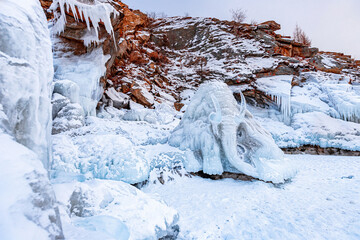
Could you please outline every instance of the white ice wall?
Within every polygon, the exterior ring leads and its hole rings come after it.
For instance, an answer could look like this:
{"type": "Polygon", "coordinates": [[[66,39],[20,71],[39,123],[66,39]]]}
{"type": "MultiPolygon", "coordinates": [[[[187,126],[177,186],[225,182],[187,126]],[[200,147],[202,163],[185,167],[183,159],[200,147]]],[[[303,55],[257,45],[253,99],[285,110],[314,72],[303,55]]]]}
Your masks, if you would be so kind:
{"type": "Polygon", "coordinates": [[[38,0],[2,0],[0,5],[0,102],[3,106],[3,110],[9,121],[11,134],[15,137],[16,141],[36,152],[46,168],[48,168],[51,157],[50,144],[51,110],[50,91],[53,75],[52,54],[50,36],[47,26],[46,18],[38,0]]]}

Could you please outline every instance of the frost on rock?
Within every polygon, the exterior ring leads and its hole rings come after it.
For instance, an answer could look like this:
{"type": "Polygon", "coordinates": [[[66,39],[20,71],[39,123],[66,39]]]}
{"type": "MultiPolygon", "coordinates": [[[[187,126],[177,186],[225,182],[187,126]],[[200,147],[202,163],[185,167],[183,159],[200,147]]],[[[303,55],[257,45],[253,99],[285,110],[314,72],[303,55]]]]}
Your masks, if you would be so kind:
{"type": "MultiPolygon", "coordinates": [[[[179,231],[178,222],[179,217],[176,210],[165,205],[148,196],[136,188],[130,185],[120,181],[102,180],[97,179],[91,181],[64,183],[53,183],[57,198],[62,204],[60,211],[62,218],[65,232],[85,236],[89,234],[96,234],[103,233],[102,238],[99,235],[95,236],[90,236],[86,239],[111,239],[134,239],[175,239],[179,231]],[[92,226],[96,227],[96,232],[94,231],[92,226]]],[[[69,235],[68,238],[73,239],[77,239],[77,235],[69,235]]]]}
{"type": "Polygon", "coordinates": [[[257,79],[256,82],[258,89],[262,91],[266,94],[270,96],[276,103],[280,108],[283,117],[283,121],[287,124],[290,124],[291,114],[291,100],[290,102],[291,96],[291,84],[293,77],[292,75],[279,75],[281,76],[276,76],[261,78],[257,79]]]}
{"type": "Polygon", "coordinates": [[[187,158],[184,164],[186,169],[193,172],[202,170],[206,173],[211,174],[221,174],[225,171],[232,172],[240,172],[266,181],[281,182],[292,177],[295,173],[294,169],[289,165],[282,152],[275,143],[270,134],[261,127],[253,118],[251,114],[246,108],[245,98],[242,95],[242,103],[239,107],[230,90],[225,83],[217,82],[208,82],[201,85],[189,104],[181,122],[174,130],[169,140],[170,144],[178,147],[187,152],[187,158]]]}
{"type": "Polygon", "coordinates": [[[35,153],[24,146],[18,143],[10,136],[6,134],[0,133],[0,189],[2,189],[2,193],[0,197],[0,231],[1,239],[5,240],[22,239],[63,239],[62,227],[54,193],[47,176],[47,172],[44,168],[41,162],[35,153]]]}
{"type": "Polygon", "coordinates": [[[38,1],[34,0],[24,0],[20,1],[10,0],[1,3],[0,13],[0,102],[3,107],[3,111],[9,120],[10,130],[16,141],[26,146],[38,154],[39,158],[47,169],[51,158],[51,153],[49,143],[51,143],[50,135],[51,123],[51,105],[50,101],[51,91],[51,84],[53,76],[52,57],[51,43],[47,26],[46,18],[38,1]]]}
{"type": "Polygon", "coordinates": [[[93,42],[97,43],[100,41],[98,36],[99,24],[101,22],[103,23],[108,34],[112,35],[115,41],[113,28],[111,22],[111,15],[116,16],[118,13],[111,4],[112,1],[96,0],[54,0],[50,8],[54,11],[54,24],[52,30],[54,33],[59,34],[64,31],[65,26],[66,22],[66,12],[71,11],[73,13],[75,20],[85,21],[88,29],[88,33],[89,34],[85,35],[84,42],[85,45],[89,45],[93,42]],[[56,11],[59,7],[60,12],[56,11]]]}

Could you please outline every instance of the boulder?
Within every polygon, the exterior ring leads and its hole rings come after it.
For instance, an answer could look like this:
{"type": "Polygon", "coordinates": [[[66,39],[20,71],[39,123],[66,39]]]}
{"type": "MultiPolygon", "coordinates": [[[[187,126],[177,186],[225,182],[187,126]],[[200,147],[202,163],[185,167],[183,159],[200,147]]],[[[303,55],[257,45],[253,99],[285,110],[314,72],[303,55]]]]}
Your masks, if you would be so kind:
{"type": "Polygon", "coordinates": [[[112,100],[113,104],[113,107],[120,109],[123,108],[128,108],[129,106],[129,100],[130,100],[129,96],[121,92],[117,92],[113,87],[106,89],[105,93],[110,100],[112,100]]]}
{"type": "Polygon", "coordinates": [[[281,25],[272,20],[271,21],[267,21],[259,24],[257,26],[258,29],[264,29],[274,31],[280,30],[281,29],[281,25]]]}
{"type": "Polygon", "coordinates": [[[131,92],[132,94],[136,99],[141,104],[145,106],[150,107],[154,104],[154,96],[145,88],[141,86],[137,83],[135,83],[131,89],[131,92]]]}

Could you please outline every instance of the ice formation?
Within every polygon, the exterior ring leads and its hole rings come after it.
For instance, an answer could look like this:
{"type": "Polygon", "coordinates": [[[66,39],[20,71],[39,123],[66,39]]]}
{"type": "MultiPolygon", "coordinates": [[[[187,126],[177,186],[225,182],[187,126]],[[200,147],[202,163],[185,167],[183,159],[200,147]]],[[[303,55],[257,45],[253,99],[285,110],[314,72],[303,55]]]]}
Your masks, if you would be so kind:
{"type": "Polygon", "coordinates": [[[305,83],[302,83],[302,86],[296,86],[292,88],[291,93],[292,113],[302,113],[316,111],[324,112],[332,117],[341,119],[357,123],[360,123],[360,86],[355,84],[349,84],[351,77],[341,74],[340,74],[305,72],[300,75],[300,78],[306,79],[305,83]]]}
{"type": "Polygon", "coordinates": [[[51,83],[53,78],[52,55],[50,36],[45,16],[39,2],[34,0],[26,0],[18,1],[10,0],[1,3],[0,13],[0,102],[3,107],[3,111],[9,120],[9,127],[16,141],[36,152],[46,168],[48,168],[51,157],[50,145],[51,141],[50,131],[51,127],[51,105],[50,101],[51,89],[51,83]]]}
{"type": "Polygon", "coordinates": [[[181,122],[174,130],[169,140],[170,144],[178,147],[182,150],[187,151],[187,159],[184,163],[187,170],[193,172],[202,170],[206,173],[211,174],[221,174],[225,171],[236,172],[240,172],[266,181],[281,182],[293,176],[295,172],[293,168],[289,166],[282,152],[277,146],[269,133],[262,128],[253,118],[251,114],[246,108],[245,98],[242,95],[242,102],[240,108],[230,90],[225,83],[217,82],[208,82],[201,85],[189,104],[181,122]]]}
{"type": "Polygon", "coordinates": [[[291,116],[291,100],[290,102],[291,96],[291,82],[294,76],[290,75],[282,75],[278,76],[274,76],[270,77],[260,78],[256,80],[256,84],[259,90],[263,91],[263,92],[271,97],[276,103],[280,108],[283,117],[283,121],[287,124],[291,123],[290,122],[291,116]]]}
{"type": "Polygon", "coordinates": [[[116,16],[118,13],[111,4],[111,1],[99,0],[92,1],[88,0],[83,1],[75,0],[54,0],[51,8],[54,12],[54,21],[53,32],[57,34],[63,32],[65,27],[66,21],[66,12],[71,11],[73,13],[75,20],[80,20],[85,21],[88,29],[88,33],[84,39],[84,45],[89,45],[93,42],[97,43],[100,41],[98,36],[99,24],[101,21],[104,25],[107,33],[111,34],[115,43],[115,39],[113,29],[111,22],[111,15],[116,16]],[[60,8],[60,12],[57,11],[57,8],[60,8]]]}
{"type": "MultiPolygon", "coordinates": [[[[89,53],[79,56],[68,56],[55,50],[54,57],[54,61],[55,75],[54,73],[55,86],[59,85],[62,94],[66,93],[70,99],[75,99],[82,107],[86,116],[97,114],[95,109],[98,102],[101,97],[103,89],[99,84],[101,78],[106,71],[105,63],[107,62],[110,57],[109,55],[104,55],[102,48],[97,48],[89,53]],[[67,86],[69,81],[74,82],[78,87],[67,86]]],[[[54,39],[55,45],[60,44],[54,39]]],[[[60,93],[60,90],[54,89],[60,93]]]]}

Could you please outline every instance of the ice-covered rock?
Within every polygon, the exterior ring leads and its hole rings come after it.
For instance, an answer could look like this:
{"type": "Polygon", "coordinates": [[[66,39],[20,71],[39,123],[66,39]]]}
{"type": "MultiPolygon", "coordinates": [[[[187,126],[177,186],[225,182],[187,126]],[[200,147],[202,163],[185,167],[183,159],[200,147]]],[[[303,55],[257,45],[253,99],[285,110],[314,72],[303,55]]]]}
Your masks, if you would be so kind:
{"type": "Polygon", "coordinates": [[[6,134],[0,133],[0,188],[2,191],[0,198],[0,235],[2,240],[25,239],[63,239],[62,227],[58,208],[56,202],[55,195],[48,179],[48,174],[41,162],[35,153],[24,146],[18,143],[10,136],[6,134]]]}
{"type": "Polygon", "coordinates": [[[100,78],[105,74],[106,70],[105,64],[108,60],[110,56],[108,55],[104,56],[102,48],[97,48],[89,52],[89,53],[78,56],[74,55],[69,55],[61,51],[62,44],[54,36],[53,41],[55,46],[54,49],[54,64],[55,72],[54,77],[57,82],[63,82],[64,80],[71,81],[77,85],[77,87],[69,87],[69,98],[74,100],[79,99],[79,103],[82,107],[86,116],[96,114],[96,106],[102,95],[103,90],[100,84],[100,78]],[[76,96],[77,90],[75,89],[80,89],[79,96],[76,96]]]}
{"type": "Polygon", "coordinates": [[[79,103],[80,90],[79,86],[75,83],[69,80],[59,80],[61,81],[56,81],[54,84],[54,88],[53,93],[57,93],[67,98],[72,102],[70,103],[79,103]]]}
{"type": "Polygon", "coordinates": [[[112,102],[113,107],[114,107],[119,109],[128,107],[130,99],[131,98],[127,95],[121,92],[117,92],[114,88],[110,88],[105,91],[105,92],[108,97],[112,102]]]}
{"type": "Polygon", "coordinates": [[[51,157],[50,143],[51,119],[51,107],[50,103],[51,89],[51,83],[53,78],[52,51],[50,37],[45,16],[39,2],[35,0],[23,0],[19,1],[9,0],[1,3],[0,15],[0,102],[3,107],[3,112],[7,115],[12,133],[17,141],[37,153],[46,168],[48,168],[51,157]]]}
{"type": "Polygon", "coordinates": [[[70,100],[69,99],[65,97],[60,94],[56,93],[54,93],[52,99],[51,103],[52,105],[52,119],[55,119],[56,116],[61,109],[67,105],[70,104],[70,100]]]}
{"type": "Polygon", "coordinates": [[[154,97],[148,90],[136,83],[131,89],[131,92],[134,96],[142,105],[150,107],[154,104],[154,97]]]}
{"type": "MultiPolygon", "coordinates": [[[[114,239],[125,239],[118,236],[126,236],[126,229],[120,224],[122,223],[126,226],[130,234],[130,239],[175,239],[180,229],[177,224],[179,216],[175,210],[153,199],[134,187],[121,181],[101,180],[93,180],[83,182],[59,183],[53,184],[58,200],[62,203],[61,214],[64,221],[64,232],[73,233],[86,230],[87,231],[92,230],[90,226],[94,226],[98,232],[104,232],[111,236],[115,236],[116,231],[122,232],[114,239]],[[74,224],[76,228],[74,231],[74,224]]],[[[68,238],[74,238],[71,234],[68,238]]],[[[95,239],[91,236],[90,239],[95,239]]]]}
{"type": "Polygon", "coordinates": [[[80,105],[75,103],[71,104],[73,103],[65,105],[57,114],[56,117],[53,122],[52,134],[56,134],[73,129],[81,127],[84,125],[84,113],[83,109],[80,105]]]}
{"type": "Polygon", "coordinates": [[[175,128],[169,140],[170,144],[188,152],[187,160],[184,167],[189,171],[198,171],[202,170],[206,173],[211,174],[221,174],[225,171],[234,172],[240,172],[266,181],[281,182],[292,177],[295,173],[294,169],[290,166],[284,156],[283,152],[277,146],[269,133],[265,130],[254,120],[252,115],[246,108],[245,98],[242,95],[242,103],[239,107],[230,90],[225,83],[213,81],[202,84],[192,99],[178,127],[175,128]]]}
{"type": "Polygon", "coordinates": [[[100,38],[98,32],[100,28],[99,25],[101,21],[103,23],[108,34],[110,34],[114,37],[114,33],[113,28],[111,22],[111,15],[117,15],[118,13],[110,2],[99,0],[91,0],[86,1],[82,0],[54,0],[50,8],[54,11],[54,22],[53,31],[58,34],[64,31],[65,26],[66,22],[66,14],[70,9],[76,21],[80,20],[85,21],[88,30],[88,34],[83,38],[84,44],[87,46],[94,42],[99,44],[100,38]],[[59,7],[60,12],[56,11],[59,7]]]}

